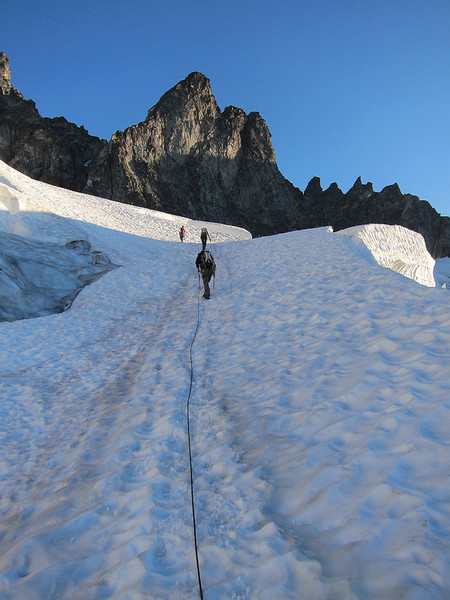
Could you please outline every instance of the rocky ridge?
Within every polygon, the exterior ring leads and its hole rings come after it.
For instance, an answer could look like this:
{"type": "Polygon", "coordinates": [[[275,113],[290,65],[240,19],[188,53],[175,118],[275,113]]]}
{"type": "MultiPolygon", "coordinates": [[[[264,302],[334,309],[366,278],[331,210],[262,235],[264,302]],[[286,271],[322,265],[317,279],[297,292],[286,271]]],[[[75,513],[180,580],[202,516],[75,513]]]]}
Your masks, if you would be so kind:
{"type": "Polygon", "coordinates": [[[106,142],[90,135],[84,128],[68,122],[64,117],[51,118],[41,117],[32,100],[25,100],[24,96],[12,86],[9,61],[5,53],[0,53],[0,159],[16,169],[35,179],[77,191],[82,191],[86,184],[88,172],[88,164],[91,159],[106,142]]]}
{"type": "Polygon", "coordinates": [[[360,178],[345,195],[335,183],[323,191],[318,177],[312,179],[303,193],[282,176],[277,166],[269,128],[257,112],[246,113],[240,108],[230,106],[221,111],[212,92],[209,79],[195,71],[163,95],[157,104],[150,109],[144,121],[114,134],[108,142],[92,136],[82,127],[78,127],[62,117],[51,119],[40,117],[33,101],[25,99],[12,85],[8,57],[0,52],[0,159],[36,179],[71,189],[192,218],[226,223],[246,228],[254,235],[267,235],[290,230],[330,225],[336,230],[367,223],[401,224],[422,234],[432,255],[436,257],[450,255],[450,219],[439,215],[427,202],[409,194],[403,195],[396,184],[374,193],[371,183],[363,184],[360,178]]]}
{"type": "Polygon", "coordinates": [[[300,202],[294,212],[293,219],[299,229],[331,225],[335,231],[358,225],[377,223],[392,225],[400,225],[417,232],[423,235],[429,252],[435,258],[450,255],[450,218],[441,216],[430,204],[411,194],[403,194],[397,184],[387,186],[380,192],[375,192],[371,183],[363,184],[360,177],[347,193],[343,193],[334,182],[328,189],[322,190],[319,177],[314,177],[309,183],[300,202]]]}

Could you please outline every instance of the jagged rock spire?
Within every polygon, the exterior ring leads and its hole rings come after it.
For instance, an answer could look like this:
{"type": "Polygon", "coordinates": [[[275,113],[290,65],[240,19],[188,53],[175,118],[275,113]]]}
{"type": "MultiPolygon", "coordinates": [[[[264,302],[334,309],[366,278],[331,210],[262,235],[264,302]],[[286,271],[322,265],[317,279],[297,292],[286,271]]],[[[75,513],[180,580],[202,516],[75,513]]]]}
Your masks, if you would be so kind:
{"type": "Polygon", "coordinates": [[[315,197],[322,193],[323,191],[321,184],[321,181],[319,177],[316,176],[311,179],[306,188],[304,192],[304,195],[308,197],[315,197]]]}
{"type": "Polygon", "coordinates": [[[348,191],[348,195],[352,197],[370,198],[374,193],[373,186],[371,182],[364,184],[362,182],[361,177],[358,177],[351,189],[348,191]]]}
{"type": "Polygon", "coordinates": [[[11,90],[11,78],[10,65],[8,57],[4,52],[0,52],[0,91],[2,95],[8,95],[11,90]]]}

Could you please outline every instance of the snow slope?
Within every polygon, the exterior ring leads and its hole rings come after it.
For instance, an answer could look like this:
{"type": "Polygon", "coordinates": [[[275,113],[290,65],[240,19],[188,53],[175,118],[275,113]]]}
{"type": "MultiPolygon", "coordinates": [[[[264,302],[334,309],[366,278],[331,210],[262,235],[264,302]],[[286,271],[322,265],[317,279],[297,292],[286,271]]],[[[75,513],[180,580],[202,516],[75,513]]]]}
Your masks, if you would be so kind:
{"type": "MultiPolygon", "coordinates": [[[[1,214],[4,230],[59,244],[82,237],[120,266],[83,289],[66,313],[0,324],[0,598],[5,599],[85,599],[198,598],[189,483],[186,412],[190,380],[189,350],[199,321],[193,352],[193,384],[190,402],[194,487],[201,578],[204,599],[445,599],[450,597],[450,528],[449,396],[450,320],[448,290],[427,287],[370,261],[351,237],[317,229],[252,240],[243,230],[209,224],[218,271],[211,301],[201,299],[195,262],[200,224],[61,190],[28,179],[0,162],[0,178],[19,210],[1,214]],[[184,222],[190,243],[177,243],[177,231],[184,222]]],[[[383,232],[383,253],[389,244],[389,233],[383,232]]]]}

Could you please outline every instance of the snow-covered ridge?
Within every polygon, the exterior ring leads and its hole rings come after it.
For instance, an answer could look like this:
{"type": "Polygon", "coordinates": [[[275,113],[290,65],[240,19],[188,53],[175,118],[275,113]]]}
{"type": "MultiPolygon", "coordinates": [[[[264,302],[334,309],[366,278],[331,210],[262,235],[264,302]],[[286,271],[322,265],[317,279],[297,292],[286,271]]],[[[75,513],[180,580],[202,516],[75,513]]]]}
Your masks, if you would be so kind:
{"type": "MultiPolygon", "coordinates": [[[[205,223],[178,216],[121,203],[56,187],[42,182],[36,181],[17,171],[0,161],[0,229],[30,238],[38,238],[43,241],[64,242],[70,241],[84,234],[88,236],[90,242],[95,243],[96,230],[95,226],[155,240],[179,241],[178,232],[183,224],[186,229],[186,242],[198,242],[201,229],[205,223]],[[56,227],[56,217],[62,217],[71,221],[56,227]]],[[[251,239],[251,234],[242,228],[216,223],[206,224],[214,242],[251,239]]],[[[99,234],[99,239],[105,237],[99,234]]]]}

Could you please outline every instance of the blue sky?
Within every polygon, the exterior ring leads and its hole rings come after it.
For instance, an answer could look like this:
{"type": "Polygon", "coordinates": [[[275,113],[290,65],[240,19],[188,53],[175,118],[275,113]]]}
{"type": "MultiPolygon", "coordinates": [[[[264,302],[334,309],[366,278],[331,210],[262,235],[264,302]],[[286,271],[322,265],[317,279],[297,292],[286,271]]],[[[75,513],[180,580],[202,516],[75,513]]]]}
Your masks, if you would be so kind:
{"type": "Polygon", "coordinates": [[[221,110],[232,103],[248,112],[258,111],[269,126],[280,172],[303,191],[312,176],[320,176],[324,189],[335,181],[345,193],[359,176],[373,183],[376,192],[397,181],[403,193],[410,193],[430,202],[443,216],[450,213],[450,0],[230,0],[223,2],[200,0],[107,0],[49,1],[14,0],[3,7],[0,23],[0,51],[6,52],[10,59],[13,85],[34,102],[42,116],[61,116],[86,127],[91,134],[108,139],[115,132],[145,119],[147,112],[166,91],[193,71],[201,71],[210,79],[213,92],[221,110]]]}

